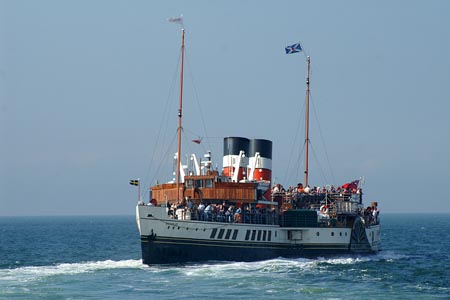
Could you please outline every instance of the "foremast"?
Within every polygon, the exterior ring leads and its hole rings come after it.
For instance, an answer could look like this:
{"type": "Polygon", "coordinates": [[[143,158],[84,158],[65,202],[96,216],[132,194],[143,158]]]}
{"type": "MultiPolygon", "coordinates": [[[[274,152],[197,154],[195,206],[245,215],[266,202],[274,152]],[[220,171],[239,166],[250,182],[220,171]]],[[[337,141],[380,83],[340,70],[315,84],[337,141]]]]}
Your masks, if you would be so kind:
{"type": "Polygon", "coordinates": [[[183,84],[184,62],[184,41],[185,31],[183,27],[181,30],[182,34],[181,51],[181,57],[180,80],[180,95],[179,99],[178,122],[178,126],[177,130],[178,134],[177,159],[176,181],[177,197],[177,202],[180,203],[180,179],[181,157],[181,141],[182,123],[183,91],[183,84]]]}

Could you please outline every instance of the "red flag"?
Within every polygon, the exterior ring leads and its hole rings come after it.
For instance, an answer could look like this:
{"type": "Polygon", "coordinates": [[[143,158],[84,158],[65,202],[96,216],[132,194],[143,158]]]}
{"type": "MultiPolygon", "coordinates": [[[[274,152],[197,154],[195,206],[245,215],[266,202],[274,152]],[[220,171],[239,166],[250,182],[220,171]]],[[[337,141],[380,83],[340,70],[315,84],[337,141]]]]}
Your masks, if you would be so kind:
{"type": "Polygon", "coordinates": [[[192,140],[192,142],[199,144],[201,143],[201,139],[194,139],[196,140],[192,140]]]}

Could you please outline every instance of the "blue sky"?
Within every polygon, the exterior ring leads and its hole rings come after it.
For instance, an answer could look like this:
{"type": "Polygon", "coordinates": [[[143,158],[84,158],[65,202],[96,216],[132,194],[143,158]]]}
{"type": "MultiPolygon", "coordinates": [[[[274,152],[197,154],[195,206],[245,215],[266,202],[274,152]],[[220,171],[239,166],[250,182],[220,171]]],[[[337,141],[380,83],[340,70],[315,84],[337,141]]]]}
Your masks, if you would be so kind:
{"type": "Polygon", "coordinates": [[[450,109],[450,1],[72,1],[0,1],[0,215],[134,214],[136,191],[127,181],[134,178],[148,179],[142,186],[171,179],[171,162],[164,163],[157,173],[159,154],[168,151],[173,154],[176,150],[169,147],[176,131],[177,90],[180,31],[179,26],[166,22],[167,18],[183,14],[186,31],[186,63],[184,118],[185,140],[202,137],[202,145],[185,143],[183,148],[202,155],[205,150],[212,150],[215,163],[221,169],[222,139],[226,136],[241,136],[273,140],[273,177],[287,186],[302,181],[302,147],[306,62],[303,54],[286,55],[283,47],[301,41],[312,62],[311,90],[312,102],[311,143],[314,150],[309,172],[311,185],[340,184],[365,176],[365,202],[378,201],[383,212],[450,212],[447,188],[449,179],[450,109]]]}

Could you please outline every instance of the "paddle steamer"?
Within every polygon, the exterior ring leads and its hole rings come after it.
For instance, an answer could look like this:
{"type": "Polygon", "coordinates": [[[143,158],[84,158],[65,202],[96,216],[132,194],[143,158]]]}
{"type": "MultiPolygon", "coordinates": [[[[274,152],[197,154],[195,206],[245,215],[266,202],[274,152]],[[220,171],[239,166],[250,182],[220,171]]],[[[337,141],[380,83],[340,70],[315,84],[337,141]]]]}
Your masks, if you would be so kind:
{"type": "MultiPolygon", "coordinates": [[[[142,258],[144,264],[160,264],[202,261],[252,261],[283,257],[315,257],[340,254],[359,253],[372,253],[380,250],[380,229],[378,205],[374,201],[367,209],[362,202],[361,181],[354,181],[338,187],[326,186],[320,189],[310,189],[308,181],[309,107],[310,57],[307,58],[306,103],[306,132],[305,136],[306,154],[304,182],[286,191],[280,184],[272,186],[272,141],[264,139],[252,139],[244,137],[225,137],[223,141],[223,167],[220,172],[212,168],[211,153],[206,153],[204,161],[199,161],[195,155],[191,155],[192,167],[182,165],[180,158],[181,148],[183,70],[184,58],[184,36],[186,31],[182,28],[180,105],[178,113],[178,150],[175,156],[177,169],[174,181],[156,185],[150,188],[150,198],[148,203],[139,202],[136,208],[136,219],[141,238],[142,258]]],[[[140,181],[131,181],[136,185],[140,185],[140,181]]]]}

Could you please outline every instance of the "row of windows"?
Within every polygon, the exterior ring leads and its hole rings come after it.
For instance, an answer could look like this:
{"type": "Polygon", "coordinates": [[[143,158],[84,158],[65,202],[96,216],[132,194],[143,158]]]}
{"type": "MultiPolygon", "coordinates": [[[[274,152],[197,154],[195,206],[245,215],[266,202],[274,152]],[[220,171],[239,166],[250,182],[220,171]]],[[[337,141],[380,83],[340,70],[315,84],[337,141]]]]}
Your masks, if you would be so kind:
{"type": "MultiPolygon", "coordinates": [[[[260,241],[271,241],[272,237],[272,231],[268,230],[246,230],[245,240],[260,241]]],[[[220,239],[224,239],[229,240],[231,236],[232,241],[237,239],[238,231],[237,229],[231,230],[233,229],[226,229],[228,230],[215,228],[211,231],[210,238],[213,239],[215,238],[220,239]]]]}
{"type": "Polygon", "coordinates": [[[207,188],[212,188],[213,186],[213,179],[204,179],[206,180],[200,179],[194,180],[192,179],[187,179],[185,183],[186,188],[191,188],[195,187],[200,188],[206,187],[207,188]],[[194,182],[195,180],[195,185],[194,186],[194,182]]]}
{"type": "MultiPolygon", "coordinates": [[[[221,228],[223,229],[220,229],[218,235],[217,234],[217,239],[221,239],[223,238],[229,240],[232,232],[233,231],[232,239],[232,240],[236,240],[238,234],[238,230],[236,228],[234,231],[232,229],[227,229],[225,233],[225,229],[221,228]],[[224,235],[224,233],[225,234],[225,238],[224,235]]],[[[218,230],[216,229],[218,228],[214,228],[211,233],[210,237],[211,239],[215,238],[218,230]]]]}
{"type": "Polygon", "coordinates": [[[247,230],[246,233],[245,240],[249,240],[251,235],[251,240],[253,241],[257,240],[258,241],[271,241],[272,233],[272,231],[264,230],[247,230]]]}

